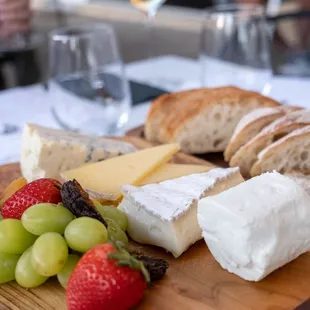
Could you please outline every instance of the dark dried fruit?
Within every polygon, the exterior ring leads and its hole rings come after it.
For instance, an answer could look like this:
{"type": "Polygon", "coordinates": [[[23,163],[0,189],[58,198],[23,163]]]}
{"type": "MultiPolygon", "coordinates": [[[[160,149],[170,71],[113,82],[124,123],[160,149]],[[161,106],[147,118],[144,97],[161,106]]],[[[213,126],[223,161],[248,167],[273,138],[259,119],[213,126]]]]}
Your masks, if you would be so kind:
{"type": "Polygon", "coordinates": [[[68,181],[63,184],[61,190],[61,194],[62,200],[64,207],[68,209],[77,217],[90,217],[98,220],[103,223],[107,227],[108,227],[107,223],[97,210],[93,202],[90,198],[88,194],[75,179],[71,181],[68,181]]]}
{"type": "Polygon", "coordinates": [[[165,275],[169,266],[168,262],[163,259],[155,258],[149,256],[144,253],[137,251],[130,251],[130,254],[143,263],[148,272],[149,272],[150,278],[151,283],[162,279],[165,275]]]}

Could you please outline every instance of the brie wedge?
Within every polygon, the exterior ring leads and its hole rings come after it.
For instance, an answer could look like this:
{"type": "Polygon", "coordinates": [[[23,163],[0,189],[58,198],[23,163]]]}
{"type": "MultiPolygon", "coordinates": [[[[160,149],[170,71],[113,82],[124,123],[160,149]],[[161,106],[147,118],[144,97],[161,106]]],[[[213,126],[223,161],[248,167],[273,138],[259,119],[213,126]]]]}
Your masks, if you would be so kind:
{"type": "Polygon", "coordinates": [[[239,168],[234,168],[226,169],[216,168],[209,172],[198,174],[194,174],[162,182],[158,184],[152,184],[141,187],[129,186],[122,186],[122,193],[124,197],[119,207],[128,216],[128,233],[131,238],[137,242],[144,244],[156,245],[165,249],[170,252],[176,257],[180,256],[191,245],[202,238],[202,232],[198,225],[197,216],[197,203],[200,198],[210,195],[215,195],[244,181],[239,172],[239,168]]]}
{"type": "Polygon", "coordinates": [[[254,178],[218,195],[200,200],[198,208],[198,219],[205,241],[214,257],[223,268],[249,281],[259,281],[275,270],[296,258],[300,255],[310,250],[310,197],[301,185],[290,178],[275,172],[265,174],[254,178]]]}
{"type": "Polygon", "coordinates": [[[61,181],[60,173],[64,171],[82,166],[83,164],[96,162],[120,155],[136,151],[135,147],[129,144],[104,138],[96,138],[88,136],[60,130],[47,128],[31,124],[26,124],[23,131],[22,138],[21,170],[24,177],[29,182],[39,178],[53,178],[61,181]]]}

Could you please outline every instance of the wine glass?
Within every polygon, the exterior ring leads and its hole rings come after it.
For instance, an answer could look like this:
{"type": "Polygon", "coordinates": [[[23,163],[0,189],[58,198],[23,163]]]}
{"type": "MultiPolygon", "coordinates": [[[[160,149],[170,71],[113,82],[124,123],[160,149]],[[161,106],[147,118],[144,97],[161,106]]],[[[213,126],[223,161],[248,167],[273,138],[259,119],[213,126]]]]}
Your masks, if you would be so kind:
{"type": "Polygon", "coordinates": [[[128,81],[125,76],[123,63],[121,59],[114,31],[108,24],[92,24],[75,27],[68,27],[54,31],[50,35],[50,79],[48,85],[48,92],[53,114],[61,126],[70,130],[95,135],[122,135],[128,120],[131,107],[131,95],[128,81]]]}
{"type": "Polygon", "coordinates": [[[167,0],[130,0],[130,1],[133,5],[135,7],[139,10],[146,15],[147,19],[147,57],[150,58],[151,56],[152,30],[153,22],[157,13],[159,9],[164,3],[167,0]]]}
{"type": "Polygon", "coordinates": [[[220,5],[207,10],[202,33],[200,61],[201,65],[201,76],[202,86],[207,87],[214,87],[232,85],[245,89],[261,92],[266,92],[269,88],[269,82],[272,76],[272,69],[270,55],[270,45],[271,33],[265,19],[265,11],[263,6],[252,4],[245,4],[243,5],[220,5]]]}

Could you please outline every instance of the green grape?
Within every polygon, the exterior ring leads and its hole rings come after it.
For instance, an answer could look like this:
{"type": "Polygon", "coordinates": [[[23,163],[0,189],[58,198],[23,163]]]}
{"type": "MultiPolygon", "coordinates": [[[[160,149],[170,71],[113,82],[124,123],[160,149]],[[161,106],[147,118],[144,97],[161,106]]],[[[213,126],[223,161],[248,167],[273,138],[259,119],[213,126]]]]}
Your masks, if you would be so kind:
{"type": "Polygon", "coordinates": [[[109,218],[105,218],[108,224],[108,229],[107,227],[108,235],[109,239],[113,241],[114,240],[122,242],[125,246],[128,246],[128,239],[126,234],[115,221],[109,218]]]}
{"type": "Polygon", "coordinates": [[[43,284],[48,278],[37,273],[33,267],[31,262],[32,256],[32,252],[33,246],[30,247],[30,248],[26,250],[20,258],[17,264],[15,271],[15,278],[17,283],[21,286],[25,288],[32,288],[37,287],[43,284]]]}
{"type": "Polygon", "coordinates": [[[108,240],[108,236],[106,228],[100,221],[87,217],[82,217],[72,221],[67,227],[65,231],[65,238],[70,248],[73,250],[84,253],[99,244],[106,243],[108,240]]]}
{"type": "MultiPolygon", "coordinates": [[[[0,213],[0,221],[4,219],[3,218],[1,212],[0,213]]],[[[1,209],[0,208],[0,210],[1,210],[1,209]]]]}
{"type": "Polygon", "coordinates": [[[127,230],[128,222],[127,217],[123,212],[119,210],[115,207],[106,205],[102,205],[99,203],[95,203],[95,205],[101,216],[105,218],[109,218],[115,221],[120,227],[123,231],[126,231],[127,230]]]}
{"type": "Polygon", "coordinates": [[[0,284],[2,284],[10,281],[15,280],[15,269],[18,261],[20,257],[20,255],[15,254],[1,253],[0,251],[0,284]]]}
{"type": "Polygon", "coordinates": [[[26,230],[23,226],[20,220],[14,219],[5,219],[0,222],[0,252],[15,254],[21,254],[34,243],[37,237],[26,230]]]}
{"type": "Polygon", "coordinates": [[[62,270],[57,274],[57,277],[59,282],[62,286],[62,287],[66,289],[68,281],[70,277],[72,272],[77,264],[80,258],[79,256],[70,254],[66,263],[62,270]]]}
{"type": "Polygon", "coordinates": [[[41,203],[33,206],[29,208],[23,213],[21,221],[26,230],[30,232],[35,235],[41,235],[47,232],[56,232],[60,234],[64,233],[66,227],[74,218],[73,214],[67,209],[60,205],[48,203],[41,203]]]}
{"type": "Polygon", "coordinates": [[[42,235],[37,239],[33,246],[32,253],[32,264],[34,268],[40,275],[48,277],[53,276],[60,272],[65,265],[68,257],[68,247],[64,238],[59,234],[54,232],[50,232],[42,235]]]}

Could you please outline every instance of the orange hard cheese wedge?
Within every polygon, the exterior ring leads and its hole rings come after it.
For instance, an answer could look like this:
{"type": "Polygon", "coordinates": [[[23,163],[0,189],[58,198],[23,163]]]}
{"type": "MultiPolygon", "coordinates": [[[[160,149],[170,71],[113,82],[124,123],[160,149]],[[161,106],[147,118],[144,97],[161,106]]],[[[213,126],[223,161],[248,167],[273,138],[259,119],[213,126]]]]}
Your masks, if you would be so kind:
{"type": "Polygon", "coordinates": [[[10,183],[5,189],[0,197],[0,210],[7,199],[8,200],[14,193],[15,193],[19,190],[25,185],[27,184],[27,181],[22,177],[20,178],[19,178],[10,183]]]}

